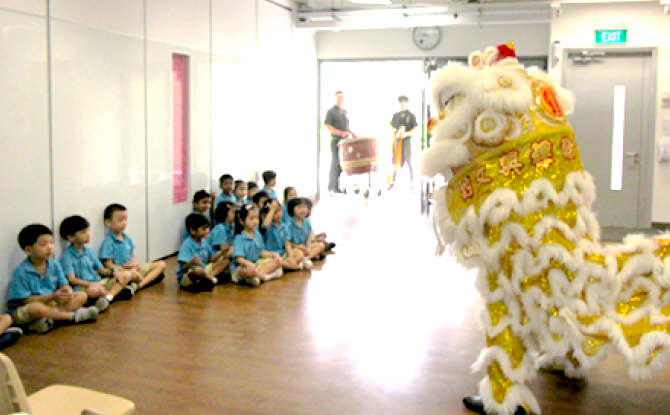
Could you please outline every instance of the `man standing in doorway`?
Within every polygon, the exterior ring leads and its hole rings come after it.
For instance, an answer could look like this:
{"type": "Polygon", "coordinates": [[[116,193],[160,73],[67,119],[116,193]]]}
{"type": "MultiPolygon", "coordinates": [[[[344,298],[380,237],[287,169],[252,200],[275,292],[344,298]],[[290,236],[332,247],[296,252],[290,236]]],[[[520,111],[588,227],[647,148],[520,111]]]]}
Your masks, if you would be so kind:
{"type": "Polygon", "coordinates": [[[342,108],[343,96],[342,90],[335,93],[335,105],[328,110],[324,124],[331,134],[331,151],[332,155],[328,189],[332,193],[343,193],[339,186],[339,180],[342,170],[340,164],[338,143],[343,139],[356,136],[349,128],[349,121],[347,115],[347,111],[342,108]]]}
{"type": "Polygon", "coordinates": [[[398,100],[401,110],[393,115],[391,122],[391,126],[393,130],[393,156],[392,160],[394,169],[392,182],[390,188],[394,187],[398,170],[400,170],[404,164],[408,164],[410,175],[410,179],[413,188],[413,171],[411,163],[411,135],[416,129],[418,125],[416,121],[415,115],[406,108],[408,101],[408,96],[401,95],[398,100]]]}

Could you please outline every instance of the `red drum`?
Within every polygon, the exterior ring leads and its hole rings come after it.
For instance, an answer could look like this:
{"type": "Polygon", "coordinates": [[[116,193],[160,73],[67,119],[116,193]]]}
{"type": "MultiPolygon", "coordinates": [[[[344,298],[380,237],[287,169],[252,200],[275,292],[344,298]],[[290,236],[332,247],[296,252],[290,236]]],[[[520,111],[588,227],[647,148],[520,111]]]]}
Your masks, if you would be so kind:
{"type": "Polygon", "coordinates": [[[345,139],[339,142],[340,162],[342,168],[347,176],[369,173],[378,171],[378,146],[376,138],[362,137],[357,138],[345,139]]]}

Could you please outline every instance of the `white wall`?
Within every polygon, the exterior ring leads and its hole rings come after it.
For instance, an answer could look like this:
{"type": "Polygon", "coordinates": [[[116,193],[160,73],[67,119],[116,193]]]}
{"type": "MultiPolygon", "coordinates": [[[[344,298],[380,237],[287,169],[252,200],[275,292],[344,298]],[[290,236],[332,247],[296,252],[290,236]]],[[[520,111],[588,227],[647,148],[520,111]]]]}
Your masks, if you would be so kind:
{"type": "Polygon", "coordinates": [[[92,14],[88,7],[81,10],[75,1],[53,2],[51,9],[54,19],[51,25],[51,61],[53,177],[55,233],[64,218],[74,214],[83,215],[91,224],[92,237],[91,244],[96,250],[105,235],[103,220],[103,210],[109,203],[120,203],[128,208],[129,216],[127,232],[135,243],[137,258],[146,261],[146,226],[144,85],[143,38],[135,35],[142,33],[142,14],[141,1],[122,1],[116,6],[125,9],[109,16],[109,21],[96,20],[87,22],[86,17],[92,14]],[[122,27],[115,20],[117,14],[123,15],[128,24],[122,27]],[[96,24],[116,31],[101,30],[82,23],[96,24]]]}
{"type": "MultiPolygon", "coordinates": [[[[597,4],[564,4],[562,14],[552,20],[551,41],[560,40],[563,48],[582,47],[594,47],[594,36],[593,27],[594,23],[625,22],[629,25],[627,47],[658,47],[658,69],[657,102],[655,107],[656,123],[656,139],[662,138],[661,124],[664,118],[670,117],[670,108],[661,108],[660,91],[670,91],[670,15],[664,14],[662,6],[655,2],[625,2],[627,3],[597,4]]],[[[670,223],[670,165],[654,162],[653,196],[652,205],[652,222],[670,223]]],[[[561,79],[561,63],[552,68],[552,74],[561,79]]]]}
{"type": "Polygon", "coordinates": [[[221,173],[229,171],[241,177],[249,170],[276,169],[281,187],[290,183],[311,192],[316,188],[315,146],[312,104],[316,102],[316,59],[314,37],[307,32],[295,37],[289,11],[262,0],[59,0],[50,2],[50,32],[46,0],[0,0],[0,66],[3,72],[0,82],[3,98],[0,104],[0,144],[4,150],[0,167],[3,214],[0,218],[0,255],[3,260],[0,275],[0,310],[4,307],[7,283],[15,266],[25,257],[15,241],[21,228],[30,223],[44,223],[57,231],[63,218],[76,213],[86,217],[92,224],[93,238],[90,246],[96,251],[104,235],[102,213],[105,206],[115,201],[126,205],[131,213],[127,232],[134,238],[139,261],[154,260],[177,251],[184,217],[190,212],[193,191],[210,188],[221,173]],[[181,53],[190,56],[189,201],[174,205],[172,190],[173,143],[172,102],[172,53],[181,53]],[[278,132],[275,124],[282,118],[268,113],[285,107],[288,126],[278,132]],[[307,157],[297,173],[293,157],[307,157]],[[280,144],[289,140],[298,152],[280,144]]]}
{"type": "MultiPolygon", "coordinates": [[[[3,30],[0,36],[0,66],[4,74],[0,77],[0,88],[2,95],[0,102],[0,146],[3,150],[0,166],[0,194],[2,198],[2,214],[0,218],[0,250],[2,257],[0,268],[0,310],[4,307],[9,277],[15,268],[25,257],[17,243],[17,236],[22,227],[31,223],[41,223],[51,226],[52,220],[50,174],[49,125],[48,108],[47,27],[45,18],[0,9],[0,26],[3,30]]],[[[42,5],[46,11],[46,3],[42,1],[42,5]]]]}
{"type": "Polygon", "coordinates": [[[317,35],[317,54],[319,59],[355,59],[378,58],[412,58],[428,56],[467,57],[473,50],[482,50],[488,46],[494,46],[504,43],[514,42],[518,56],[544,56],[548,55],[549,33],[549,24],[527,24],[523,25],[492,25],[481,28],[474,26],[450,26],[442,27],[442,41],[433,51],[422,51],[413,44],[411,29],[386,29],[348,30],[339,32],[319,31],[317,35]]]}
{"type": "MultiPolygon", "coordinates": [[[[290,12],[263,0],[258,0],[256,14],[257,26],[253,61],[242,61],[217,54],[213,55],[213,112],[212,125],[213,141],[212,162],[213,166],[212,187],[218,189],[218,179],[222,174],[230,173],[237,179],[247,180],[247,173],[255,171],[274,170],[278,173],[276,189],[279,195],[285,186],[295,186],[302,195],[312,195],[316,193],[316,126],[314,121],[316,113],[317,71],[314,36],[311,32],[294,30],[290,12]]],[[[251,52],[249,47],[235,50],[235,56],[248,56],[251,52]]],[[[214,34],[229,32],[214,23],[214,34]]],[[[227,50],[228,45],[221,45],[220,49],[227,50]]],[[[249,14],[242,13],[243,18],[249,14]]]]}
{"type": "Polygon", "coordinates": [[[184,227],[165,225],[169,223],[180,224],[192,209],[191,195],[199,189],[209,189],[210,175],[210,56],[210,8],[208,0],[202,0],[187,2],[179,0],[147,0],[147,119],[148,143],[148,224],[149,253],[151,258],[162,257],[178,250],[181,240],[180,236],[184,227]],[[173,204],[173,178],[172,174],[173,158],[173,95],[172,58],[173,52],[189,56],[190,90],[190,120],[189,171],[190,181],[187,201],[173,204]]]}

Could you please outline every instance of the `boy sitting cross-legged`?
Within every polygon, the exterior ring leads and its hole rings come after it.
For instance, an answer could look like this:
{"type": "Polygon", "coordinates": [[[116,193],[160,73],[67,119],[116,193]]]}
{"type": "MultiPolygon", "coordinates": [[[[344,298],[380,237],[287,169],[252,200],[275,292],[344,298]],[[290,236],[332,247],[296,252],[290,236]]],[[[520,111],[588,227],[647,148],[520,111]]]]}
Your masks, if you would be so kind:
{"type": "Polygon", "coordinates": [[[179,282],[180,288],[193,292],[211,291],[218,281],[217,276],[225,271],[230,264],[230,260],[224,257],[225,251],[214,253],[207,239],[209,232],[209,222],[205,217],[199,214],[190,214],[186,219],[186,226],[189,232],[189,237],[182,243],[178,255],[178,265],[176,276],[179,282]]]}
{"type": "Polygon", "coordinates": [[[95,307],[81,307],[87,300],[87,295],[84,291],[73,292],[59,263],[52,258],[54,247],[52,232],[48,227],[38,224],[27,225],[19,234],[18,241],[20,246],[28,256],[15,270],[9,284],[8,299],[8,307],[15,324],[22,325],[29,324],[28,329],[42,333],[49,331],[54,326],[54,320],[78,323],[96,320],[100,311],[95,307]]]}
{"type": "Polygon", "coordinates": [[[127,209],[119,204],[111,204],[104,210],[104,222],[110,231],[104,239],[100,248],[100,259],[105,267],[120,270],[129,270],[131,275],[131,280],[118,296],[126,300],[131,297],[139,290],[147,286],[160,282],[164,278],[165,262],[161,260],[146,264],[139,264],[134,252],[135,248],[131,238],[124,232],[127,226],[128,214],[127,209]]]}
{"type": "Polygon", "coordinates": [[[90,240],[89,222],[81,216],[75,215],[64,219],[60,226],[60,236],[71,244],[64,250],[60,261],[67,278],[76,291],[85,290],[89,299],[96,299],[95,305],[101,313],[106,310],[114,298],[118,295],[131,279],[130,272],[104,267],[91,248],[85,246],[90,240]]]}

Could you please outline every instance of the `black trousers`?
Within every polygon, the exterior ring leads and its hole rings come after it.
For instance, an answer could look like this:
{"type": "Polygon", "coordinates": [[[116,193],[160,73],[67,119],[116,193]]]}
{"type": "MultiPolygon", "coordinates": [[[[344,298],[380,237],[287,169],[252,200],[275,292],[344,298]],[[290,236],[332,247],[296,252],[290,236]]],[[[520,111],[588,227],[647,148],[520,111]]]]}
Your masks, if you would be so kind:
{"type": "Polygon", "coordinates": [[[342,172],[342,169],[340,165],[339,148],[338,144],[342,138],[331,137],[331,152],[332,156],[331,163],[329,178],[328,191],[334,191],[339,189],[339,179],[342,172]]]}

